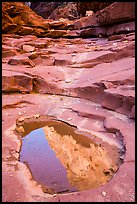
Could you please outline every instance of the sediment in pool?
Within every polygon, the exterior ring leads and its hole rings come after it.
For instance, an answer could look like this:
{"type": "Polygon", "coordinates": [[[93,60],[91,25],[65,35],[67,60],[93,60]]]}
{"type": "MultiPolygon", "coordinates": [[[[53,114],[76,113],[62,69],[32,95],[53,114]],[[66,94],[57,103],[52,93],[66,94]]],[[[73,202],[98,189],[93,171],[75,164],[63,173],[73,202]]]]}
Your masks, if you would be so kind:
{"type": "Polygon", "coordinates": [[[58,121],[36,122],[26,123],[24,126],[25,132],[23,133],[21,150],[20,153],[20,162],[25,163],[30,170],[33,177],[37,182],[41,184],[42,188],[45,192],[54,193],[73,192],[92,188],[96,188],[104,184],[110,180],[118,169],[120,164],[120,158],[119,151],[116,147],[112,146],[110,154],[105,147],[100,144],[98,144],[89,137],[85,136],[86,135],[76,133],[76,128],[72,127],[65,123],[58,121]],[[110,156],[115,154],[115,157],[110,156]]]}

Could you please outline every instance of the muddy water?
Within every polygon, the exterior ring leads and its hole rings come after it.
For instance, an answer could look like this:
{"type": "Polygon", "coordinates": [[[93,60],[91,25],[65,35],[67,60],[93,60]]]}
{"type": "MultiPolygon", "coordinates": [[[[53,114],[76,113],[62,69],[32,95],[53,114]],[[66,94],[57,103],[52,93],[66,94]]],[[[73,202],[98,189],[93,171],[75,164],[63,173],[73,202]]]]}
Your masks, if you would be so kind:
{"type": "Polygon", "coordinates": [[[77,134],[74,128],[62,122],[53,121],[49,121],[44,123],[32,123],[24,125],[25,133],[22,139],[22,145],[20,153],[20,161],[26,164],[30,170],[34,179],[41,184],[45,192],[55,193],[70,192],[99,187],[109,181],[118,169],[119,163],[118,149],[112,147],[111,152],[116,156],[112,158],[105,148],[99,144],[95,143],[92,139],[81,134],[77,134]]]}
{"type": "Polygon", "coordinates": [[[47,186],[47,188],[54,192],[54,191],[58,193],[64,191],[73,191],[76,189],[75,188],[71,186],[67,179],[66,171],[64,167],[62,165],[59,159],[57,158],[55,153],[50,146],[47,140],[46,139],[45,134],[43,128],[39,128],[39,129],[34,130],[26,136],[23,138],[23,142],[21,151],[20,156],[20,161],[24,163],[28,166],[31,171],[31,172],[35,179],[43,185],[47,186]]]}

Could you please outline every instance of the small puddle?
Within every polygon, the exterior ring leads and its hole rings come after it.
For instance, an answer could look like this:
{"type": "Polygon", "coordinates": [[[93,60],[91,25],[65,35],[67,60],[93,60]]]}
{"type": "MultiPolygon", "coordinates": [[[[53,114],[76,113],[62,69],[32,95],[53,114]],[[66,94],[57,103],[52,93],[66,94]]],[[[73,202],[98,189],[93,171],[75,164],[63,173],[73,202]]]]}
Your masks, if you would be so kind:
{"type": "Polygon", "coordinates": [[[35,180],[40,183],[44,192],[53,193],[73,192],[98,187],[104,184],[110,180],[118,169],[120,164],[118,150],[112,146],[110,155],[105,148],[101,145],[94,142],[91,138],[81,134],[75,132],[76,128],[72,127],[65,123],[58,121],[48,121],[44,122],[33,122],[24,124],[23,127],[26,130],[22,136],[22,144],[20,152],[20,162],[26,164],[35,180]],[[116,155],[115,157],[111,157],[111,155],[116,155]]]}
{"type": "Polygon", "coordinates": [[[23,142],[21,151],[20,156],[20,161],[24,163],[28,166],[31,171],[31,172],[35,179],[36,180],[50,189],[49,191],[58,193],[63,192],[70,191],[72,192],[77,190],[72,186],[70,184],[67,179],[67,174],[65,169],[58,158],[57,158],[55,153],[51,147],[50,146],[47,139],[46,139],[44,130],[43,128],[39,128],[39,129],[34,130],[22,139],[22,143],[23,142]]]}

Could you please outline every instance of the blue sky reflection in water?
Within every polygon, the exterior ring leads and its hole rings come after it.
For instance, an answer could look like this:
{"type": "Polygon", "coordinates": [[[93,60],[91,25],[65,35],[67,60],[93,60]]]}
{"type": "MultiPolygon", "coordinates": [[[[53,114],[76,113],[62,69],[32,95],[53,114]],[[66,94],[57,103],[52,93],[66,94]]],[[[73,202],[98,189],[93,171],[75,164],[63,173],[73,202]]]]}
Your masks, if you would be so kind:
{"type": "Polygon", "coordinates": [[[71,191],[75,191],[76,189],[70,185],[67,179],[66,169],[64,168],[58,158],[57,158],[55,153],[49,145],[47,140],[46,139],[45,134],[43,128],[39,128],[30,132],[29,134],[22,138],[22,146],[20,154],[20,161],[22,162],[26,162],[30,169],[32,174],[36,181],[40,182],[44,185],[48,186],[49,188],[54,189],[57,193],[69,190],[71,191]]]}

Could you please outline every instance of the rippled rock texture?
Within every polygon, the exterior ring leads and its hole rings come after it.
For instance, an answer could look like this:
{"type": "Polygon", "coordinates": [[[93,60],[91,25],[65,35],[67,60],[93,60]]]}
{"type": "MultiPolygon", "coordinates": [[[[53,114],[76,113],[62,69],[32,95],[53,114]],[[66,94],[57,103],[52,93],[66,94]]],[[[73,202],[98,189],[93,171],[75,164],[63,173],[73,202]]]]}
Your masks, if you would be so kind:
{"type": "MultiPolygon", "coordinates": [[[[2,163],[2,198],[4,202],[28,202],[32,201],[39,202],[61,202],[66,201],[70,202],[74,201],[95,202],[135,202],[135,191],[134,187],[135,175],[135,72],[135,45],[134,16],[128,13],[134,8],[134,3],[130,2],[121,2],[132,6],[130,7],[124,7],[123,13],[118,9],[118,14],[114,16],[111,14],[113,25],[105,25],[102,17],[104,9],[99,11],[94,15],[85,17],[72,22],[67,20],[57,21],[45,20],[41,17],[36,15],[30,8],[20,2],[2,2],[3,9],[2,62],[2,163]],[[68,194],[56,195],[51,195],[42,191],[41,185],[33,179],[30,171],[23,163],[19,162],[21,143],[21,137],[15,133],[16,126],[25,119],[28,124],[32,120],[39,120],[43,121],[45,117],[51,117],[55,120],[62,121],[75,127],[79,131],[83,131],[88,135],[96,138],[98,144],[107,145],[108,151],[112,152],[110,147],[119,148],[121,153],[120,159],[122,163],[110,181],[98,188],[68,194]],[[128,15],[123,18],[124,12],[128,15]],[[105,33],[100,36],[100,31],[105,33]],[[100,25],[98,19],[101,18],[100,25]]],[[[120,2],[115,2],[106,8],[114,9],[120,2]]],[[[20,127],[19,132],[24,131],[20,127]]],[[[111,23],[106,20],[106,24],[111,23]]]]}

